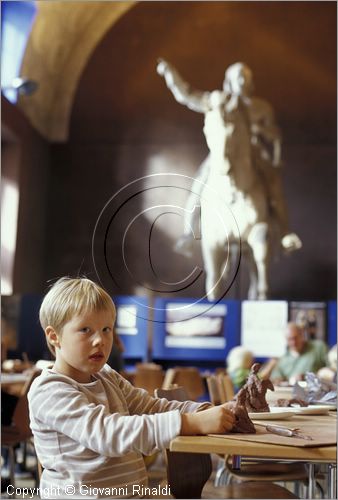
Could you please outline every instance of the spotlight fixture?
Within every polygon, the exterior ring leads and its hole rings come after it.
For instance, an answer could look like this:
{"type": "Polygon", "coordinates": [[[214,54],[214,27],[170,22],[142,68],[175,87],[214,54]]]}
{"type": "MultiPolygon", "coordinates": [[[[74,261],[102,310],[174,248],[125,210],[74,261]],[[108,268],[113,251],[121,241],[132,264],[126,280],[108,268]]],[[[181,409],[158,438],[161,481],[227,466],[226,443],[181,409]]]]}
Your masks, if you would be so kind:
{"type": "Polygon", "coordinates": [[[7,85],[3,87],[2,88],[3,91],[12,90],[16,91],[18,95],[24,95],[28,96],[33,94],[34,93],[35,93],[38,88],[38,83],[25,77],[15,77],[12,81],[10,85],[7,85]]]}
{"type": "Polygon", "coordinates": [[[17,77],[12,80],[12,88],[16,90],[17,90],[18,94],[21,95],[31,95],[36,92],[38,88],[38,84],[36,81],[23,77],[17,77]]]}

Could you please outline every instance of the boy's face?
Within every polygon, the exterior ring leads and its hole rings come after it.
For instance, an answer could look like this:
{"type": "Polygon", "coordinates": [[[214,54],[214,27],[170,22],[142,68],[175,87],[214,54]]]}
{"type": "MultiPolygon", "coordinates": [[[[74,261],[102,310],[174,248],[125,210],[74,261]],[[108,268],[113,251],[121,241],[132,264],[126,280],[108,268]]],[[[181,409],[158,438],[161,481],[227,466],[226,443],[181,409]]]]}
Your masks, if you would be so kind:
{"type": "Polygon", "coordinates": [[[64,325],[60,334],[56,334],[57,338],[56,345],[56,361],[54,366],[57,371],[66,375],[81,383],[88,383],[91,379],[91,375],[97,372],[103,367],[107,360],[111,350],[113,341],[113,327],[115,318],[112,315],[111,311],[105,310],[96,312],[84,313],[71,319],[64,325]]]}

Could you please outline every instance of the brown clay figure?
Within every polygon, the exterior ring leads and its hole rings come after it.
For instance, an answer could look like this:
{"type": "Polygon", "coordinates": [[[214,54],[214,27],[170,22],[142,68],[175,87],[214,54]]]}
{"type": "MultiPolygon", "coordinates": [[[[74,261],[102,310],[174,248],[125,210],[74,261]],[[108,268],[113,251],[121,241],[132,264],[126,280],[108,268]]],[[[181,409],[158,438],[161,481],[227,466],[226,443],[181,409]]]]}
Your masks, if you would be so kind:
{"type": "Polygon", "coordinates": [[[268,389],[273,391],[274,387],[272,383],[269,379],[265,380],[261,380],[258,376],[258,372],[260,368],[260,363],[254,363],[251,368],[251,371],[249,375],[246,383],[243,389],[246,389],[247,393],[246,402],[246,408],[248,412],[269,412],[270,410],[265,396],[268,389]]]}
{"type": "Polygon", "coordinates": [[[236,418],[236,422],[231,432],[238,433],[257,433],[253,423],[250,418],[247,411],[246,407],[246,403],[247,393],[246,389],[242,388],[238,393],[233,401],[231,401],[231,408],[236,418]]]}

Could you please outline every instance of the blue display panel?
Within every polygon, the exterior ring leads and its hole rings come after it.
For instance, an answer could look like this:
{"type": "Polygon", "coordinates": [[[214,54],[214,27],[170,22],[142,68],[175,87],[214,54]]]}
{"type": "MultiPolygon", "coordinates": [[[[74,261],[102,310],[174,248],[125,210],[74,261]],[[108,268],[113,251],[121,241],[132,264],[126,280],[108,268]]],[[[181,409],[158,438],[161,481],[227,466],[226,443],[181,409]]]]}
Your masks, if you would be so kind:
{"type": "Polygon", "coordinates": [[[147,319],[149,310],[149,302],[147,298],[135,296],[115,296],[113,299],[116,307],[117,313],[115,328],[123,343],[125,348],[123,355],[124,358],[146,360],[148,344],[147,337],[148,323],[147,319]]]}
{"type": "Polygon", "coordinates": [[[328,335],[327,340],[328,344],[330,347],[336,344],[337,342],[337,302],[335,301],[329,301],[328,304],[327,309],[328,315],[327,313],[328,327],[328,335]]]}
{"type": "Polygon", "coordinates": [[[153,342],[153,359],[194,361],[219,361],[223,363],[230,349],[240,343],[240,302],[235,300],[221,301],[217,303],[212,303],[206,300],[197,301],[193,299],[181,298],[179,299],[156,299],[154,305],[153,342]]]}

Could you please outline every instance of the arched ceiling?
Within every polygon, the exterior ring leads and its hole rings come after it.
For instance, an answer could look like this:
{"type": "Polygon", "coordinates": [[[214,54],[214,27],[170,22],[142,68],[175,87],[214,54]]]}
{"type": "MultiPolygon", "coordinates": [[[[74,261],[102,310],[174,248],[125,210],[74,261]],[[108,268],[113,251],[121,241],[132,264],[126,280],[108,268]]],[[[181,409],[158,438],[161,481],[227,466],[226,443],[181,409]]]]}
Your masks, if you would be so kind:
{"type": "Polygon", "coordinates": [[[126,12],[136,3],[132,1],[118,2],[79,2],[75,1],[65,2],[54,1],[50,2],[41,1],[37,2],[37,14],[26,49],[21,70],[21,74],[39,83],[39,89],[34,95],[20,98],[19,105],[30,121],[41,134],[51,141],[63,141],[67,139],[69,119],[74,96],[80,76],[94,49],[109,28],[126,12]]]}
{"type": "Polygon", "coordinates": [[[154,134],[159,119],[174,127],[182,121],[194,128],[196,121],[195,114],[174,103],[173,98],[156,72],[156,60],[160,55],[172,62],[193,86],[203,89],[221,88],[225,67],[236,61],[243,60],[253,69],[257,94],[268,99],[274,106],[283,129],[306,136],[308,142],[315,140],[327,142],[336,137],[336,2],[315,1],[271,2],[203,2],[196,1],[186,2],[72,2],[39,2],[39,12],[27,48],[21,73],[39,82],[39,90],[35,95],[21,99],[20,106],[39,131],[51,141],[66,141],[70,130],[74,138],[85,139],[96,136],[102,140],[114,141],[127,130],[130,138],[140,133],[144,139],[145,130],[151,122],[154,134]]]}

